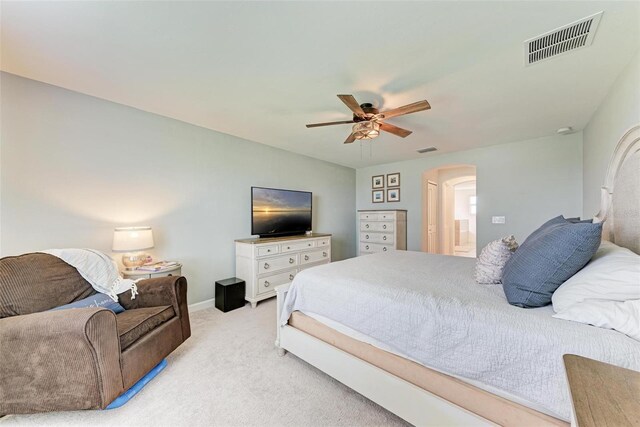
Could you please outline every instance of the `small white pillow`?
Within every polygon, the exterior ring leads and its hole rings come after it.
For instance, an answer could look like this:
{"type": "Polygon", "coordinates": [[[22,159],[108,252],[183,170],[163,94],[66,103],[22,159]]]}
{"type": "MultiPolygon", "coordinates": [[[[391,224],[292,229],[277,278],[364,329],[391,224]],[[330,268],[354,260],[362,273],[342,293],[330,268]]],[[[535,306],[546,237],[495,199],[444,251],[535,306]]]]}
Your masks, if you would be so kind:
{"type": "Polygon", "coordinates": [[[554,315],[553,317],[592,325],[597,327],[616,330],[636,340],[640,341],[640,300],[632,300],[621,302],[617,301],[595,300],[585,300],[585,301],[574,305],[565,310],[554,315]]]}
{"type": "Polygon", "coordinates": [[[476,262],[476,267],[475,278],[477,283],[482,284],[500,284],[504,267],[506,263],[513,253],[518,247],[515,237],[511,235],[498,240],[492,241],[483,248],[476,262]]]}
{"type": "Polygon", "coordinates": [[[561,312],[576,304],[589,299],[616,301],[640,299],[640,256],[627,249],[615,245],[609,242],[602,242],[599,249],[589,263],[581,270],[562,284],[552,295],[552,302],[554,311],[561,312]]]}

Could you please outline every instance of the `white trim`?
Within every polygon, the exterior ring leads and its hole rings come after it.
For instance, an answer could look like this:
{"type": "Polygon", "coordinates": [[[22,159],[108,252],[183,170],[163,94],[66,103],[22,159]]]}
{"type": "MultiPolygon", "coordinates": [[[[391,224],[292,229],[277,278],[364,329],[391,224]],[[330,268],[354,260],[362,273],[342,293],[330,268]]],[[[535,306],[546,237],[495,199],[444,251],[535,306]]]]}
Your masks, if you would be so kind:
{"type": "Polygon", "coordinates": [[[188,307],[189,312],[191,313],[202,310],[214,307],[215,305],[215,300],[216,299],[212,298],[197,303],[191,304],[188,307]]]}
{"type": "MultiPolygon", "coordinates": [[[[410,423],[417,426],[471,426],[496,425],[491,422],[383,370],[373,365],[288,325],[280,326],[278,320],[276,346],[282,356],[288,351],[410,423]]],[[[289,285],[276,286],[277,300],[277,319],[280,317],[289,285]]]]}
{"type": "Polygon", "coordinates": [[[614,229],[612,210],[612,200],[616,177],[625,160],[634,153],[640,150],[640,125],[635,125],[625,132],[615,148],[607,169],[605,180],[601,190],[601,199],[600,210],[594,218],[594,222],[606,222],[603,232],[603,239],[615,242],[614,229]]]}

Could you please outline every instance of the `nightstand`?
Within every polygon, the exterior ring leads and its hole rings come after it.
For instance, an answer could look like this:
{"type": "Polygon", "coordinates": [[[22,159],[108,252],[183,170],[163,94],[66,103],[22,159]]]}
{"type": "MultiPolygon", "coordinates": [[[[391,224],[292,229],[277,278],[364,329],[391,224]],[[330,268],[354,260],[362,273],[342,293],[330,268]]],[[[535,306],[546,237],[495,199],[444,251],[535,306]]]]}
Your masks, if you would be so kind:
{"type": "Polygon", "coordinates": [[[640,372],[630,370],[576,355],[565,354],[563,358],[571,396],[574,416],[572,424],[579,427],[621,426],[640,426],[640,402],[638,398],[640,394],[640,372]]]}
{"type": "Polygon", "coordinates": [[[155,272],[135,270],[125,270],[121,272],[122,276],[126,279],[130,279],[134,280],[139,279],[146,279],[162,277],[169,276],[181,276],[181,269],[182,265],[179,264],[174,267],[164,270],[155,272]]]}

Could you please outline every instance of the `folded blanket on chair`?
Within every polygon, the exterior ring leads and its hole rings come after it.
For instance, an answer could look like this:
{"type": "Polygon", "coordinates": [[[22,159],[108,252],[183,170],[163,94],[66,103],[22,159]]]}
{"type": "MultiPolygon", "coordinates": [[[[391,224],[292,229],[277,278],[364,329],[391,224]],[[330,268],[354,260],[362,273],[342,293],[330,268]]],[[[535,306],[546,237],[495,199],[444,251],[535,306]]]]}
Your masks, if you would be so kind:
{"type": "Polygon", "coordinates": [[[136,280],[126,279],[120,276],[116,262],[109,256],[99,251],[90,249],[51,249],[40,252],[55,256],[77,269],[81,276],[90,283],[95,290],[109,296],[116,302],[118,302],[117,295],[130,290],[132,299],[138,294],[137,289],[136,282],[141,279],[136,280]]]}

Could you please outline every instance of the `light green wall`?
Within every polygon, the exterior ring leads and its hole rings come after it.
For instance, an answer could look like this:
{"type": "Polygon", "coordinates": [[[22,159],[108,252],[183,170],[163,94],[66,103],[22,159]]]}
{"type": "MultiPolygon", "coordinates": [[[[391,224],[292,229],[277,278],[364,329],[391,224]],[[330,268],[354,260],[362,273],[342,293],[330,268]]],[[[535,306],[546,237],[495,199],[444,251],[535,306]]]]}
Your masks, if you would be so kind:
{"type": "Polygon", "coordinates": [[[521,241],[544,220],[559,214],[590,217],[599,209],[599,192],[613,148],[627,128],[640,122],[640,55],[634,56],[582,133],[517,142],[447,154],[426,154],[424,158],[364,168],[356,171],[77,93],[4,73],[0,74],[1,107],[0,208],[0,254],[8,255],[52,247],[90,246],[109,252],[113,227],[119,225],[152,224],[157,243],[154,256],[182,260],[190,283],[189,303],[202,301],[213,296],[213,281],[234,274],[233,239],[249,235],[249,186],[257,185],[314,191],[314,230],[334,233],[334,260],[355,255],[357,238],[354,209],[408,209],[408,249],[421,250],[422,172],[452,163],[477,166],[478,222],[477,248],[506,234],[514,234],[521,241]],[[401,172],[401,203],[371,204],[371,175],[401,172]],[[492,215],[507,216],[506,225],[491,225],[492,215]]]}
{"type": "Polygon", "coordinates": [[[560,214],[568,216],[579,216],[582,211],[582,133],[577,133],[566,136],[555,136],[518,142],[459,152],[438,155],[426,154],[425,158],[357,169],[357,199],[356,204],[358,209],[408,209],[408,250],[421,250],[422,220],[422,173],[430,169],[451,164],[464,164],[477,166],[477,246],[480,250],[490,241],[513,233],[520,242],[532,231],[545,221],[560,214]],[[401,172],[401,201],[393,203],[371,204],[371,176],[394,172],[401,172]],[[506,216],[506,225],[491,225],[491,216],[506,216]]]}
{"type": "Polygon", "coordinates": [[[584,197],[584,209],[583,213],[584,217],[593,216],[598,212],[600,204],[600,187],[603,185],[608,165],[616,145],[629,128],[640,123],[640,53],[638,53],[620,75],[584,130],[584,145],[583,149],[584,163],[583,193],[584,197]]]}
{"type": "Polygon", "coordinates": [[[334,233],[333,259],[355,256],[355,170],[313,159],[45,84],[4,73],[0,76],[1,104],[1,231],[1,252],[3,256],[56,247],[92,247],[110,253],[113,226],[152,225],[157,245],[152,254],[159,258],[180,260],[184,265],[183,274],[189,279],[189,303],[213,298],[213,281],[235,275],[234,239],[250,236],[250,189],[251,185],[312,191],[314,195],[314,231],[334,233]]]}

